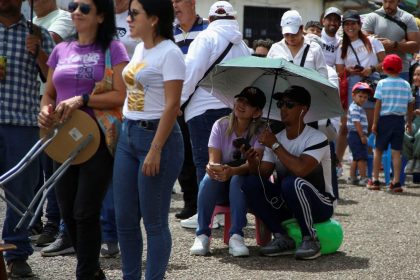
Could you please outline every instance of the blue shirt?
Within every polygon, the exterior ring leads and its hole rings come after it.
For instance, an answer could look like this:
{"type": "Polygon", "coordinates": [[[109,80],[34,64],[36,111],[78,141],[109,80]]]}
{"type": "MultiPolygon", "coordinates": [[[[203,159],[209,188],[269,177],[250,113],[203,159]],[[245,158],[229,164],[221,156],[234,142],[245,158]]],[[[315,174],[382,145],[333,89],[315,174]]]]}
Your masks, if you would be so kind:
{"type": "MultiPolygon", "coordinates": [[[[7,58],[6,75],[4,79],[0,81],[0,125],[37,126],[37,117],[39,110],[39,82],[37,81],[38,71],[36,60],[26,49],[26,38],[29,33],[28,23],[23,15],[20,21],[8,27],[0,23],[0,56],[4,56],[7,58]]],[[[40,27],[42,39],[41,48],[48,54],[53,50],[54,43],[47,30],[40,27]]]]}
{"type": "Polygon", "coordinates": [[[375,91],[374,98],[381,100],[381,109],[380,114],[381,116],[390,115],[395,115],[404,116],[407,112],[407,107],[408,103],[412,102],[413,98],[410,86],[408,82],[403,79],[399,77],[388,77],[379,81],[375,91]]]}
{"type": "Polygon", "coordinates": [[[354,122],[360,122],[362,129],[363,133],[367,135],[368,129],[368,125],[367,118],[365,110],[354,102],[353,101],[349,107],[347,115],[347,127],[349,132],[352,131],[357,131],[356,126],[355,128],[354,122]]]}
{"type": "Polygon", "coordinates": [[[185,56],[188,52],[188,50],[191,43],[197,36],[199,33],[207,28],[209,24],[209,21],[198,16],[194,24],[190,30],[188,31],[183,31],[180,26],[179,24],[176,24],[173,31],[175,42],[181,50],[185,56]]]}

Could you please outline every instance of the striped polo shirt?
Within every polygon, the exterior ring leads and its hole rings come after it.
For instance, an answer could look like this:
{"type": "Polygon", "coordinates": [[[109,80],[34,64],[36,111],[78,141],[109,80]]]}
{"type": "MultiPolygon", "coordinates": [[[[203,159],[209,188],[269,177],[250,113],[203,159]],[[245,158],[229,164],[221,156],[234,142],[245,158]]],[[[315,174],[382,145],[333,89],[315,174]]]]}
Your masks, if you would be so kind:
{"type": "Polygon", "coordinates": [[[354,122],[359,122],[362,128],[363,133],[367,134],[368,130],[368,125],[367,118],[365,110],[354,102],[353,101],[349,107],[347,118],[347,125],[348,131],[357,131],[356,126],[355,128],[354,122]]]}
{"type": "Polygon", "coordinates": [[[407,113],[407,105],[414,100],[412,94],[411,88],[408,82],[403,79],[399,77],[387,77],[387,78],[380,80],[377,85],[374,97],[377,99],[381,100],[381,109],[380,114],[381,116],[392,115],[397,115],[402,116],[407,113]]]}
{"type": "Polygon", "coordinates": [[[191,43],[197,36],[199,33],[207,28],[210,22],[206,19],[204,19],[197,15],[196,21],[190,30],[186,32],[186,31],[182,30],[181,26],[177,23],[174,27],[174,31],[173,31],[175,42],[181,50],[185,56],[188,52],[188,50],[191,43]]]}

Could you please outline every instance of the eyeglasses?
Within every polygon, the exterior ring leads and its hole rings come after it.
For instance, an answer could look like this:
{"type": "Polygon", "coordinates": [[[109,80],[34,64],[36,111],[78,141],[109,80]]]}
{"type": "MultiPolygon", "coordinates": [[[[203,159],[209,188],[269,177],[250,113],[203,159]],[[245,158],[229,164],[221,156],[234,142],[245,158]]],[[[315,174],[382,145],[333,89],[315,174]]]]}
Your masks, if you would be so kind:
{"type": "Polygon", "coordinates": [[[131,21],[134,21],[138,14],[139,16],[140,12],[141,11],[133,10],[129,9],[128,14],[129,18],[130,16],[131,21]]]}
{"type": "Polygon", "coordinates": [[[71,14],[79,8],[80,12],[85,15],[89,14],[91,9],[91,6],[89,4],[83,3],[70,2],[68,5],[68,10],[71,14]]]}
{"type": "Polygon", "coordinates": [[[277,108],[281,109],[284,106],[286,106],[286,108],[291,109],[295,107],[295,106],[299,104],[297,103],[292,101],[284,100],[279,100],[277,103],[277,108]]]}

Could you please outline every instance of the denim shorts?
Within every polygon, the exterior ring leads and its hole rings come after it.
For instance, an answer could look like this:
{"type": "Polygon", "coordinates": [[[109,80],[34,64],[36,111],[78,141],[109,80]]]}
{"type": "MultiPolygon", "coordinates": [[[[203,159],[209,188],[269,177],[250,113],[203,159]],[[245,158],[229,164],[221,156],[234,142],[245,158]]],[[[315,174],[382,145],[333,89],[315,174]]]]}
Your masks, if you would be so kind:
{"type": "Polygon", "coordinates": [[[376,148],[383,151],[388,149],[390,143],[393,150],[401,151],[403,143],[404,135],[404,122],[405,124],[404,116],[392,115],[388,115],[386,116],[380,116],[377,127],[376,148]]]}
{"type": "Polygon", "coordinates": [[[368,156],[367,144],[362,144],[361,139],[356,131],[349,131],[347,138],[349,147],[351,151],[353,159],[353,161],[366,160],[367,160],[368,156]]]}

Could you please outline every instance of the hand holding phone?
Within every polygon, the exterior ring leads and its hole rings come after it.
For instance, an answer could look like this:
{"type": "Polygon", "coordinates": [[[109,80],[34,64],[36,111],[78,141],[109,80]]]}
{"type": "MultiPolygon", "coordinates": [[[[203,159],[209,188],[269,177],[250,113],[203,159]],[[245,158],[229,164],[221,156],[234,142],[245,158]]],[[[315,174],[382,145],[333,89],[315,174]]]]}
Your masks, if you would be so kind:
{"type": "Polygon", "coordinates": [[[354,68],[355,71],[359,71],[360,72],[364,70],[364,67],[360,65],[355,65],[354,68]]]}
{"type": "Polygon", "coordinates": [[[223,165],[219,163],[209,163],[209,166],[211,170],[219,172],[219,171],[223,171],[223,165]]]}

